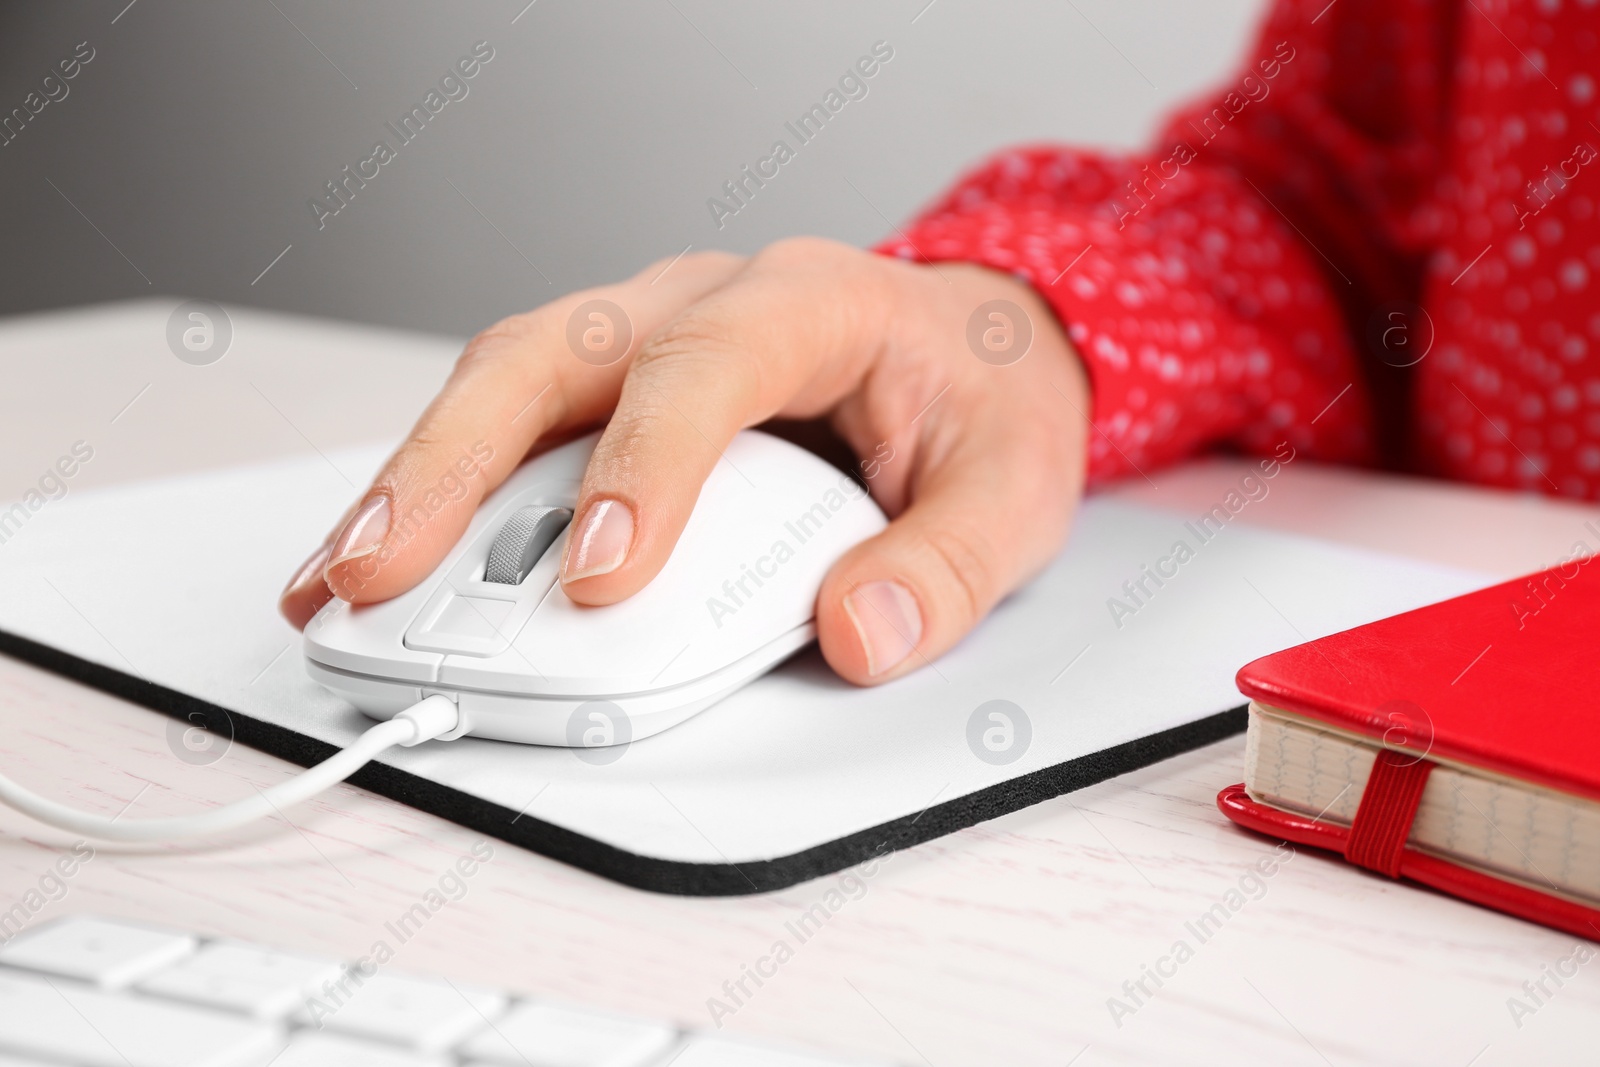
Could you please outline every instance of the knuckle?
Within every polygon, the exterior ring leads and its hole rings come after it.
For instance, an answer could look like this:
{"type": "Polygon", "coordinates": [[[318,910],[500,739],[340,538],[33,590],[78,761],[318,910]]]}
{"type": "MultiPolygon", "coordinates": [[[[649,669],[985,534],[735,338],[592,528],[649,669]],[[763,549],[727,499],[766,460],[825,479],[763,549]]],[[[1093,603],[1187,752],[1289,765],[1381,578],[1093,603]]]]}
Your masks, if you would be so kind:
{"type": "Polygon", "coordinates": [[[941,584],[955,593],[953,599],[965,625],[975,624],[988,610],[997,596],[998,578],[994,563],[994,552],[987,539],[978,531],[965,524],[946,522],[925,532],[923,539],[924,546],[942,577],[941,584]]]}
{"type": "Polygon", "coordinates": [[[644,368],[664,363],[671,364],[693,363],[718,353],[729,351],[734,347],[733,331],[729,326],[698,316],[687,316],[669,323],[654,334],[642,345],[634,361],[635,367],[644,368]]]}
{"type": "Polygon", "coordinates": [[[654,280],[670,268],[674,273],[681,271],[685,274],[699,275],[725,273],[744,261],[744,257],[720,249],[685,253],[679,256],[665,256],[652,261],[634,276],[635,280],[654,280]]]}
{"type": "Polygon", "coordinates": [[[735,267],[745,262],[746,257],[738,254],[721,250],[709,250],[693,253],[688,257],[698,265],[713,268],[730,268],[735,267]]]}
{"type": "Polygon", "coordinates": [[[757,260],[765,267],[776,269],[814,269],[835,263],[858,251],[851,246],[830,239],[812,236],[794,236],[781,239],[768,245],[757,254],[757,260]]]}
{"type": "Polygon", "coordinates": [[[452,442],[434,418],[429,418],[422,421],[386,467],[383,477],[396,484],[403,479],[414,477],[418,471],[425,470],[435,462],[435,458],[448,450],[452,442]]]}
{"type": "Polygon", "coordinates": [[[666,410],[653,396],[644,403],[619,412],[608,426],[589,463],[586,481],[609,485],[632,481],[646,467],[649,457],[659,452],[662,426],[666,424],[666,410]]]}
{"type": "Polygon", "coordinates": [[[763,378],[759,362],[739,340],[732,326],[701,320],[684,321],[667,326],[642,347],[629,371],[629,406],[655,399],[654,389],[639,389],[638,384],[645,383],[652,387],[714,394],[732,409],[742,410],[756,403],[763,391],[763,378]]]}
{"type": "Polygon", "coordinates": [[[737,325],[728,321],[702,316],[686,316],[668,324],[645,342],[636,356],[630,377],[635,373],[654,379],[677,380],[686,377],[701,381],[721,381],[732,375],[739,375],[754,363],[745,354],[745,346],[741,344],[737,325]]]}
{"type": "Polygon", "coordinates": [[[757,253],[753,268],[793,288],[793,292],[823,301],[815,315],[797,324],[825,348],[854,338],[885,333],[893,313],[890,309],[904,306],[900,282],[890,259],[831,239],[809,236],[780,239],[757,253]]]}
{"type": "MultiPolygon", "coordinates": [[[[732,270],[744,262],[745,257],[729,252],[718,250],[708,250],[685,254],[678,262],[679,267],[688,267],[691,274],[721,274],[732,270]]],[[[651,265],[650,272],[652,277],[674,263],[673,257],[666,257],[651,265]]]]}
{"type": "Polygon", "coordinates": [[[430,429],[421,429],[403,446],[374,483],[374,489],[385,492],[396,503],[435,495],[454,501],[469,499],[475,502],[485,493],[485,483],[482,473],[487,462],[493,458],[493,449],[485,445],[471,447],[459,441],[444,438],[430,429]]]}
{"type": "Polygon", "coordinates": [[[541,329],[537,313],[529,312],[505,318],[477,334],[466,345],[456,363],[457,371],[470,372],[523,358],[529,347],[540,335],[541,329]]]}

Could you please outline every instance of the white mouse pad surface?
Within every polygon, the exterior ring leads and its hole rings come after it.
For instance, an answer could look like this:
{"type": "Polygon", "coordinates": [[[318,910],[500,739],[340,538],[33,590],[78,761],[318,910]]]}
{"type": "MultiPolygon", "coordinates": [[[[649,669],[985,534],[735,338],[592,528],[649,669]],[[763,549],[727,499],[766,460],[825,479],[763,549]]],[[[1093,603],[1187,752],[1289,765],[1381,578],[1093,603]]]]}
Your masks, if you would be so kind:
{"type": "MultiPolygon", "coordinates": [[[[491,834],[635,885],[674,893],[738,893],[782,887],[1076,788],[1244,729],[1234,671],[1264,653],[1488,584],[1491,578],[1233,524],[1203,540],[1193,517],[1101,499],[1086,502],[1068,546],[1050,568],[951,653],[904,680],[860,690],[837,680],[813,650],[684,724],[622,749],[577,751],[469,739],[392,752],[353,780],[491,834]]],[[[349,501],[351,489],[330,464],[361,485],[388,450],[375,447],[71,494],[45,504],[0,546],[0,647],[178,716],[197,714],[240,740],[307,763],[346,743],[371,722],[307,679],[297,635],[274,612],[284,580],[349,501]]]]}

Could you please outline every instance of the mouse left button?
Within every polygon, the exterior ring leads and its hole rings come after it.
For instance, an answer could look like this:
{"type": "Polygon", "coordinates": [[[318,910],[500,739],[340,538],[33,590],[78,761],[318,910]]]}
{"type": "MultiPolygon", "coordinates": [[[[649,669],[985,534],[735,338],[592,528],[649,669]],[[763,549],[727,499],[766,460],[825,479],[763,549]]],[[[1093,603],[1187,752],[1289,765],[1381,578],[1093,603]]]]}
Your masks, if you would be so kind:
{"type": "Polygon", "coordinates": [[[572,519],[573,511],[562,506],[529,505],[520,508],[509,517],[496,536],[490,548],[483,580],[492,583],[510,585],[520,584],[572,519]]]}

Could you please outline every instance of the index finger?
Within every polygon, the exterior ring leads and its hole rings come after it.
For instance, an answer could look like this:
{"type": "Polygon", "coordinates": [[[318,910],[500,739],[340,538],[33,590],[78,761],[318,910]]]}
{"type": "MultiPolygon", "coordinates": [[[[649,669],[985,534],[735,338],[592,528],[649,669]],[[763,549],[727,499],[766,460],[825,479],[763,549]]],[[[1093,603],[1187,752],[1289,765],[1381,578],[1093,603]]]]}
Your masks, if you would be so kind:
{"type": "Polygon", "coordinates": [[[479,335],[468,345],[440,394],[433,400],[330,545],[322,578],[335,595],[358,604],[382,600],[406,591],[431,572],[461,536],[481,500],[515,470],[540,437],[584,427],[603,418],[614,404],[628,363],[641,341],[677,310],[715,287],[739,266],[737,256],[704,254],[679,261],[662,275],[659,267],[620,284],[577,293],[527,314],[507,319],[479,335]],[[569,345],[569,327],[576,322],[577,347],[569,345]]]}

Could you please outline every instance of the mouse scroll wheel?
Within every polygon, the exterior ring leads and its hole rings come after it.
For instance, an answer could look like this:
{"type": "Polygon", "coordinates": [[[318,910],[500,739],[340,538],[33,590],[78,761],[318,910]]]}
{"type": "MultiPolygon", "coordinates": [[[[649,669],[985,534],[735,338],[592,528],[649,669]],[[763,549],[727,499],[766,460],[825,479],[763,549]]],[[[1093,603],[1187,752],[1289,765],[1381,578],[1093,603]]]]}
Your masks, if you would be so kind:
{"type": "Polygon", "coordinates": [[[512,585],[520,584],[554,541],[570,522],[573,514],[569,508],[552,506],[530,505],[519,509],[509,518],[496,536],[489,553],[484,580],[492,583],[512,585]]]}

